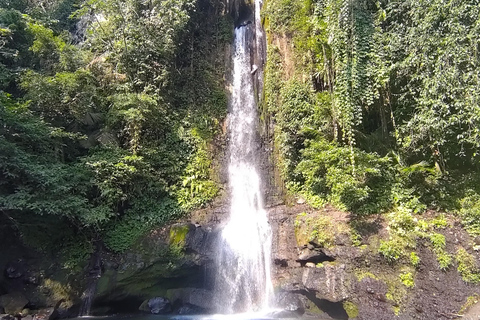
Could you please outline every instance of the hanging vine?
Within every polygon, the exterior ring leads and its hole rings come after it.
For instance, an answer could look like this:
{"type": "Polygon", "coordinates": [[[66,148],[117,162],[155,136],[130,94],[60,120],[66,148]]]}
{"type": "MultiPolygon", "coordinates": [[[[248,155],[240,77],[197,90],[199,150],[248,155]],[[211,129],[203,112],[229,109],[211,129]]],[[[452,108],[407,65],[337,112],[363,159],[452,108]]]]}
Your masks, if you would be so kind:
{"type": "Polygon", "coordinates": [[[375,30],[373,17],[369,11],[365,0],[329,0],[325,8],[325,17],[327,21],[329,40],[333,54],[335,80],[334,81],[334,116],[338,119],[342,132],[341,139],[350,146],[352,168],[355,173],[355,160],[354,156],[355,136],[354,132],[356,127],[362,123],[362,109],[372,104],[375,97],[375,93],[369,73],[369,68],[373,35],[375,30]]]}

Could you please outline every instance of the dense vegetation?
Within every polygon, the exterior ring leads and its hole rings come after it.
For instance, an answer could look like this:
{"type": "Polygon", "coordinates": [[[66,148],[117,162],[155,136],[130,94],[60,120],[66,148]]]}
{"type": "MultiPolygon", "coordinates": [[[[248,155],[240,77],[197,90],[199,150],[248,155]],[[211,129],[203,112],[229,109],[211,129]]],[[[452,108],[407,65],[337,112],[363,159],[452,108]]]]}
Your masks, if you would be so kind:
{"type": "MultiPolygon", "coordinates": [[[[219,187],[212,174],[212,141],[218,133],[227,108],[223,81],[224,45],[231,42],[233,24],[220,1],[167,0],[159,1],[68,0],[32,1],[0,1],[0,220],[10,222],[26,242],[44,250],[62,242],[61,252],[73,262],[92,250],[91,239],[102,240],[110,250],[122,251],[151,228],[204,205],[217,195],[219,187]]],[[[480,177],[479,163],[480,133],[480,1],[346,0],[266,0],[262,14],[268,37],[268,46],[263,113],[274,121],[276,152],[286,186],[293,193],[302,194],[311,205],[321,206],[329,202],[359,218],[375,213],[389,212],[391,229],[401,237],[423,226],[411,216],[432,209],[456,212],[473,235],[480,235],[480,177]]],[[[388,260],[397,260],[400,253],[395,246],[406,238],[383,244],[382,253],[388,260]]],[[[451,262],[439,244],[437,252],[447,267],[451,262]]],[[[422,236],[441,243],[438,235],[423,232],[422,236]]]]}
{"type": "Polygon", "coordinates": [[[276,126],[275,141],[284,179],[290,191],[302,194],[312,204],[319,206],[329,202],[360,217],[373,213],[394,212],[422,213],[428,208],[457,212],[473,234],[479,234],[480,185],[478,181],[479,174],[480,82],[480,8],[478,0],[459,1],[361,0],[268,0],[262,13],[269,37],[265,85],[265,113],[270,114],[276,126]]]}
{"type": "Polygon", "coordinates": [[[41,1],[18,1],[1,1],[0,16],[0,204],[1,221],[10,221],[25,241],[41,249],[56,248],[75,259],[92,250],[90,243],[92,239],[102,240],[111,250],[122,251],[152,227],[170,220],[189,210],[202,206],[216,196],[218,187],[211,174],[212,160],[209,149],[226,111],[226,99],[223,82],[223,44],[230,42],[233,26],[229,18],[223,14],[220,2],[182,0],[164,1],[63,0],[41,1]]]}

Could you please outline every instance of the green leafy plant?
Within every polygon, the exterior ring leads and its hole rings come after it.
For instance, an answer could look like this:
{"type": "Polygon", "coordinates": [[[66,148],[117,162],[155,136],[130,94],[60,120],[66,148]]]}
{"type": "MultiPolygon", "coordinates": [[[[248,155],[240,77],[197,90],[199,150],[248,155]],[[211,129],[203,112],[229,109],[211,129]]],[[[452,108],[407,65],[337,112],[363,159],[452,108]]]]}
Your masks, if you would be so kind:
{"type": "Polygon", "coordinates": [[[389,263],[393,263],[398,260],[404,256],[405,256],[405,247],[406,249],[405,241],[399,238],[395,238],[387,241],[383,241],[383,239],[380,243],[379,252],[389,263]]]}
{"type": "Polygon", "coordinates": [[[446,245],[446,240],[444,235],[438,233],[434,233],[429,236],[429,237],[433,247],[434,251],[443,251],[446,245]]]}
{"type": "Polygon", "coordinates": [[[449,269],[453,262],[452,256],[446,252],[442,250],[437,252],[436,253],[437,263],[438,261],[439,265],[440,270],[445,271],[449,269]]]}
{"type": "Polygon", "coordinates": [[[408,288],[413,288],[415,285],[414,279],[414,275],[410,272],[404,272],[400,274],[400,278],[403,284],[408,288]]]}
{"type": "Polygon", "coordinates": [[[421,259],[418,256],[415,252],[411,252],[410,255],[410,261],[411,265],[415,268],[418,268],[420,264],[421,259]]]}
{"type": "Polygon", "coordinates": [[[477,264],[475,258],[471,255],[463,248],[459,248],[455,256],[455,259],[458,265],[457,270],[461,274],[462,278],[465,282],[476,283],[480,282],[480,269],[477,264]]]}

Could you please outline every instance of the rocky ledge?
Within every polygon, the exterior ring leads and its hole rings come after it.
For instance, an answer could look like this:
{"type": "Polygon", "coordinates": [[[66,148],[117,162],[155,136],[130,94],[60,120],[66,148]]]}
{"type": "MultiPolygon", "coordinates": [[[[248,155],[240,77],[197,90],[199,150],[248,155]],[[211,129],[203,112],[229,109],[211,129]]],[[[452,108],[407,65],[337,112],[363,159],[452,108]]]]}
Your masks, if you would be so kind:
{"type": "MultiPolygon", "coordinates": [[[[285,310],[272,316],[313,316],[317,319],[454,319],[463,315],[476,315],[480,275],[477,240],[468,235],[454,217],[433,212],[413,216],[389,215],[354,217],[330,207],[315,210],[305,204],[277,205],[269,208],[268,212],[273,238],[272,248],[273,280],[276,296],[275,306],[285,310]]],[[[83,279],[61,276],[61,269],[40,268],[38,255],[25,258],[27,251],[18,248],[3,256],[3,277],[0,282],[0,311],[14,316],[47,319],[76,316],[89,286],[93,285],[91,314],[130,313],[135,312],[193,314],[212,312],[216,241],[227,208],[223,206],[197,211],[187,220],[151,232],[129,251],[122,254],[114,254],[103,251],[99,254],[99,273],[84,271],[86,275],[83,279]]]]}

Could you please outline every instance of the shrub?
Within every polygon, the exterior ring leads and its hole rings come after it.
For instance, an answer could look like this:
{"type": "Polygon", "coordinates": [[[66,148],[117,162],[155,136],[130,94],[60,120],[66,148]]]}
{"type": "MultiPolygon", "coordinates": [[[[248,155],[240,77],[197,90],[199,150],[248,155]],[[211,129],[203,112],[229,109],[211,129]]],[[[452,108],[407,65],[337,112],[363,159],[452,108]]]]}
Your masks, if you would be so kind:
{"type": "Polygon", "coordinates": [[[379,253],[390,263],[392,263],[398,260],[405,255],[405,244],[403,240],[402,242],[402,239],[398,238],[391,239],[387,241],[382,240],[379,249],[379,253]]]}
{"type": "Polygon", "coordinates": [[[461,207],[459,211],[460,216],[464,225],[469,233],[475,236],[480,235],[480,194],[475,193],[463,198],[460,202],[461,207]]]}
{"type": "Polygon", "coordinates": [[[442,250],[440,250],[440,251],[436,253],[437,259],[438,264],[439,262],[439,267],[442,271],[446,271],[452,264],[452,259],[451,255],[446,252],[442,250]]]}
{"type": "Polygon", "coordinates": [[[441,251],[445,248],[446,244],[446,240],[444,235],[438,233],[434,233],[429,236],[429,237],[433,247],[434,251],[437,252],[441,251]]]}
{"type": "Polygon", "coordinates": [[[465,282],[476,283],[480,282],[480,270],[476,262],[474,257],[467,252],[464,248],[460,248],[457,252],[455,258],[458,264],[457,270],[461,274],[462,278],[465,282]]]}

